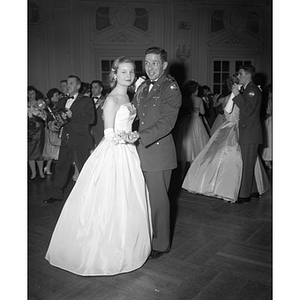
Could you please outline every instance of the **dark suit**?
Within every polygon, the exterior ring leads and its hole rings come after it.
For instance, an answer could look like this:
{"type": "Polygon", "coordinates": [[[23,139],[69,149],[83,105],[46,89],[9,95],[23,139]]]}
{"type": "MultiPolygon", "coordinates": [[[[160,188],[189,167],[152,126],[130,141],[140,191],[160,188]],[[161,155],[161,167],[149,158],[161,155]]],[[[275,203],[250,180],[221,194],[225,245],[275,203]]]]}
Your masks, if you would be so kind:
{"type": "MultiPolygon", "coordinates": [[[[91,98],[79,94],[71,106],[72,116],[69,123],[66,124],[62,129],[61,145],[57,164],[55,170],[53,189],[51,197],[61,199],[63,198],[63,189],[67,180],[70,169],[74,161],[75,162],[79,172],[80,172],[93,147],[93,138],[90,132],[90,124],[92,124],[94,120],[94,104],[91,98]]],[[[64,97],[59,102],[57,106],[59,108],[64,108],[69,97],[64,97]]]]}
{"type": "Polygon", "coordinates": [[[96,107],[95,118],[94,122],[92,125],[91,129],[94,140],[94,144],[96,148],[104,136],[104,121],[102,116],[103,114],[103,109],[102,109],[105,99],[101,95],[101,99],[97,101],[99,101],[99,103],[96,103],[96,107]]]}
{"type": "Polygon", "coordinates": [[[182,100],[181,92],[175,80],[170,76],[162,75],[154,85],[148,94],[149,87],[148,80],[141,84],[133,99],[133,103],[137,108],[139,123],[138,132],[140,137],[137,148],[141,161],[141,165],[149,192],[152,218],[153,234],[152,249],[164,252],[170,250],[170,206],[168,194],[172,170],[177,167],[176,151],[172,135],[172,130],[176,122],[182,100]]]}
{"type": "Polygon", "coordinates": [[[241,149],[243,164],[242,180],[239,195],[239,197],[245,198],[250,197],[251,192],[257,192],[257,189],[254,178],[254,169],[257,158],[258,145],[263,142],[262,130],[260,118],[260,111],[262,95],[258,87],[251,81],[247,85],[243,93],[238,95],[232,99],[240,109],[239,132],[239,142],[241,149]]]}

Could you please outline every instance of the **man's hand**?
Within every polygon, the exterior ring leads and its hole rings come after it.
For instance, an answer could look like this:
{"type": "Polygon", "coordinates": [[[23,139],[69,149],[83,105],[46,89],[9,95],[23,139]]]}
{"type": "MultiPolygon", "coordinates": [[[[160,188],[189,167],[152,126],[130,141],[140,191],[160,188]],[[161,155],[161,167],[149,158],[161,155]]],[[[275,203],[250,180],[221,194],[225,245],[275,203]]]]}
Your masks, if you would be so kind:
{"type": "Polygon", "coordinates": [[[129,132],[123,135],[122,134],[122,139],[128,143],[134,143],[139,139],[139,135],[137,131],[133,131],[135,132],[129,132]]]}
{"type": "Polygon", "coordinates": [[[55,121],[50,121],[48,124],[49,129],[52,131],[58,131],[61,129],[59,127],[54,124],[56,124],[55,121]]]}
{"type": "Polygon", "coordinates": [[[232,87],[232,91],[235,96],[236,96],[240,93],[239,90],[239,85],[235,83],[232,87]]]}
{"type": "Polygon", "coordinates": [[[65,113],[69,119],[70,118],[72,117],[72,112],[69,108],[68,111],[67,109],[65,113]]]}

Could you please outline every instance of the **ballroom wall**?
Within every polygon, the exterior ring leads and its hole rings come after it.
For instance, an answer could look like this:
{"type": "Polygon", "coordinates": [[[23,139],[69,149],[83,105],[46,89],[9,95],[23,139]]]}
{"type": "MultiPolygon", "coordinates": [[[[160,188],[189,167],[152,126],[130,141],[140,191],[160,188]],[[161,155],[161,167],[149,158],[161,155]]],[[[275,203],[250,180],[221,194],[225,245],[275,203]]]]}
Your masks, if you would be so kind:
{"type": "Polygon", "coordinates": [[[213,88],[216,79],[215,62],[230,62],[229,73],[233,72],[233,66],[239,61],[251,61],[261,75],[260,79],[262,86],[272,81],[272,7],[271,0],[250,0],[246,1],[226,0],[150,0],[122,1],[112,0],[108,1],[76,0],[28,0],[28,85],[33,85],[45,93],[52,87],[59,87],[59,82],[71,74],[78,75],[82,81],[90,82],[94,79],[105,80],[106,63],[121,55],[126,55],[137,61],[142,61],[145,49],[153,45],[163,46],[169,54],[169,72],[181,83],[188,79],[194,78],[202,85],[206,84],[213,88]]]}

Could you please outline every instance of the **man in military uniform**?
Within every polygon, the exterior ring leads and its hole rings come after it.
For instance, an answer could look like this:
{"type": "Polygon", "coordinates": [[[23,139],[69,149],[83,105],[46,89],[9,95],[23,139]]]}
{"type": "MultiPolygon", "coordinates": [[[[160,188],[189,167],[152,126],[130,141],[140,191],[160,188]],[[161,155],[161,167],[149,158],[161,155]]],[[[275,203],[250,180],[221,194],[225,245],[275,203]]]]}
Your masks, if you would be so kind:
{"type": "Polygon", "coordinates": [[[176,122],[182,100],[181,92],[177,83],[172,77],[165,74],[165,71],[168,65],[166,51],[158,47],[151,47],[146,50],[145,55],[145,71],[149,78],[141,84],[137,90],[133,99],[133,103],[137,108],[137,112],[139,121],[138,130],[139,137],[137,148],[141,161],[141,165],[149,192],[152,220],[153,234],[151,258],[157,258],[170,250],[170,204],[168,196],[168,191],[172,172],[177,166],[176,152],[172,134],[172,130],[176,122]]]}
{"type": "Polygon", "coordinates": [[[254,177],[254,169],[257,158],[259,144],[262,144],[263,140],[262,130],[260,118],[260,111],[262,95],[260,90],[252,80],[255,74],[255,68],[251,65],[244,65],[239,68],[239,72],[237,77],[242,88],[244,90],[242,94],[240,92],[237,84],[234,85],[232,91],[235,96],[233,99],[234,103],[240,108],[239,123],[239,141],[243,163],[242,179],[239,194],[238,203],[247,202],[251,201],[251,197],[258,197],[257,189],[254,177]]]}

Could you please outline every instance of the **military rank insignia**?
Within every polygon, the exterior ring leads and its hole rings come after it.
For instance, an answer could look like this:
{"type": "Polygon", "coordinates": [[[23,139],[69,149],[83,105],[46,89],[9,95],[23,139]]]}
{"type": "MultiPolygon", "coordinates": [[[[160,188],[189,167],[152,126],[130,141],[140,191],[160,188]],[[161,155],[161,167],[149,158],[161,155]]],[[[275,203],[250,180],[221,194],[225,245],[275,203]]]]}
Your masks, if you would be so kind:
{"type": "Polygon", "coordinates": [[[173,83],[170,85],[170,89],[174,91],[177,91],[178,89],[177,84],[175,83],[173,83]]]}
{"type": "Polygon", "coordinates": [[[251,97],[255,96],[255,95],[254,91],[250,91],[252,92],[249,92],[249,96],[251,97]]]}

